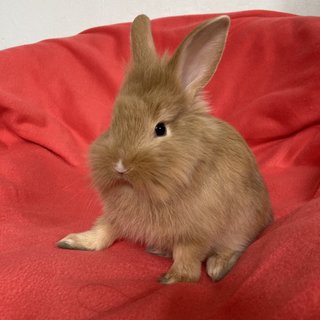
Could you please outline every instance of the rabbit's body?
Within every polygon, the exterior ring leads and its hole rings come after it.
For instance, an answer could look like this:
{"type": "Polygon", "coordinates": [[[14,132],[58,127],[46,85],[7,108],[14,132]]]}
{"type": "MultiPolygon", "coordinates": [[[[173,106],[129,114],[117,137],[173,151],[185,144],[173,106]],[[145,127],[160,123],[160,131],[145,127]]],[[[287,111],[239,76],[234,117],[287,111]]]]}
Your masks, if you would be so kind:
{"type": "Polygon", "coordinates": [[[90,150],[90,161],[94,183],[100,193],[105,213],[91,230],[78,234],[71,234],[59,242],[59,246],[65,248],[98,250],[111,245],[115,239],[122,238],[145,244],[155,252],[173,256],[174,263],[166,275],[160,279],[165,283],[184,281],[195,281],[199,279],[201,262],[207,258],[207,273],[215,280],[221,279],[231,268],[245,249],[272,220],[271,206],[265,185],[260,175],[253,155],[241,135],[230,125],[210,115],[208,106],[201,97],[201,88],[209,80],[219,61],[223,48],[229,21],[225,16],[205,23],[193,31],[185,40],[170,60],[167,56],[160,60],[155,54],[148,18],[141,16],[135,20],[132,29],[132,42],[134,63],[129,70],[116,102],[110,129],[93,143],[90,150]],[[213,55],[210,50],[216,50],[217,54],[213,55]]]}
{"type": "MultiPolygon", "coordinates": [[[[262,202],[256,199],[268,197],[261,176],[256,173],[256,166],[253,156],[240,136],[234,129],[225,123],[210,116],[204,115],[205,134],[198,141],[200,151],[208,148],[206,161],[205,156],[199,152],[198,159],[188,174],[189,180],[180,185],[176,184],[177,190],[172,187],[170,194],[163,195],[163,189],[159,191],[159,199],[157,199],[157,189],[150,195],[147,185],[138,190],[131,186],[129,182],[122,182],[106,191],[103,197],[107,218],[114,227],[118,238],[124,238],[166,251],[172,252],[173,245],[178,241],[187,239],[194,243],[200,243],[204,250],[204,257],[209,255],[212,250],[225,247],[235,251],[242,251],[271,220],[271,209],[268,201],[262,202]],[[235,150],[233,143],[235,139],[240,142],[235,150]],[[225,158],[230,154],[235,154],[234,158],[225,158]],[[202,142],[207,147],[201,147],[202,142]],[[246,164],[246,171],[242,170],[246,164]],[[220,145],[223,139],[224,144],[220,145]],[[226,170],[229,174],[225,175],[226,170]]],[[[171,180],[175,180],[174,175],[171,180]]]]}

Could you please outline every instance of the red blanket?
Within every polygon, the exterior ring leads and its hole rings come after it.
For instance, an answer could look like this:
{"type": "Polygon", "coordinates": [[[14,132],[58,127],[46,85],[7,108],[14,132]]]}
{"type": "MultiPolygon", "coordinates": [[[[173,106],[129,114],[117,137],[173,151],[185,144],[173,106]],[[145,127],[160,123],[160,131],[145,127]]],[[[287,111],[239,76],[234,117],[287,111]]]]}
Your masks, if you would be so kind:
{"type": "MultiPolygon", "coordinates": [[[[86,252],[56,249],[55,242],[69,233],[88,229],[101,210],[97,195],[91,187],[86,158],[87,148],[90,142],[108,127],[114,98],[121,83],[126,64],[129,59],[129,23],[91,29],[69,38],[49,40],[0,52],[0,319],[247,319],[320,319],[320,313],[320,26],[320,17],[302,17],[273,12],[253,11],[231,14],[232,25],[223,58],[216,74],[206,89],[215,114],[231,123],[243,134],[255,153],[271,194],[276,220],[248,249],[228,276],[220,282],[214,284],[203,271],[200,282],[195,284],[160,285],[155,279],[170,266],[170,260],[148,254],[140,246],[124,241],[115,243],[110,249],[99,252],[86,252]]],[[[160,19],[153,22],[154,37],[158,51],[163,52],[167,47],[172,52],[185,35],[200,22],[214,15],[199,15],[160,19]]]]}

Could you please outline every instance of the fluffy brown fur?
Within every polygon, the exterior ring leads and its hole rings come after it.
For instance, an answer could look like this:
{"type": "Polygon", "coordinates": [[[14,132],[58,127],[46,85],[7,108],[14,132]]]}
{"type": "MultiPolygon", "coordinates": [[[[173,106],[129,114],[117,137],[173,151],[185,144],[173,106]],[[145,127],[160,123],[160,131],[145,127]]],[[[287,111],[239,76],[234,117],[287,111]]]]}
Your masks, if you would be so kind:
{"type": "Polygon", "coordinates": [[[180,281],[196,281],[200,278],[201,262],[207,259],[207,273],[215,280],[221,279],[232,267],[245,249],[272,220],[271,206],[265,185],[260,175],[253,155],[244,140],[236,130],[226,123],[208,114],[208,106],[201,98],[201,90],[213,74],[221,58],[229,26],[229,18],[224,16],[205,22],[188,35],[172,57],[158,58],[154,48],[149,19],[143,15],[137,17],[132,25],[131,38],[133,59],[120,92],[116,100],[110,129],[93,143],[90,150],[90,158],[93,180],[102,198],[105,212],[98,220],[91,230],[81,233],[69,235],[58,242],[59,247],[77,249],[98,250],[110,246],[118,237],[145,244],[155,253],[173,256],[174,261],[170,269],[160,280],[164,283],[172,283],[180,281]],[[154,127],[161,122],[167,126],[167,136],[155,137],[154,127]],[[125,172],[119,174],[117,166],[125,172]]]}

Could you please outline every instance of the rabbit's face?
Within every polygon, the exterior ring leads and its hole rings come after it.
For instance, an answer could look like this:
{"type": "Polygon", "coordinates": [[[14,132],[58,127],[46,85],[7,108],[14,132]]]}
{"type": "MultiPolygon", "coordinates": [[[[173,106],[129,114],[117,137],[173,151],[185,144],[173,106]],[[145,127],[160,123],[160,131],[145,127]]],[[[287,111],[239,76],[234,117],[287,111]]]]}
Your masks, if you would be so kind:
{"type": "MultiPolygon", "coordinates": [[[[132,80],[125,83],[116,101],[113,112],[112,122],[108,132],[99,139],[92,145],[90,157],[94,180],[99,188],[106,191],[116,185],[127,185],[140,192],[147,193],[154,199],[163,200],[179,192],[184,185],[188,184],[198,160],[199,138],[199,120],[199,109],[192,107],[192,102],[174,82],[159,78],[159,69],[154,75],[155,79],[151,80],[150,69],[148,75],[141,74],[138,82],[145,90],[140,92],[139,86],[131,86],[132,80]],[[148,82],[149,88],[146,94],[145,89],[148,82]]],[[[163,76],[167,75],[169,70],[164,70],[163,76]]],[[[135,74],[131,74],[128,78],[138,76],[135,74]]]]}

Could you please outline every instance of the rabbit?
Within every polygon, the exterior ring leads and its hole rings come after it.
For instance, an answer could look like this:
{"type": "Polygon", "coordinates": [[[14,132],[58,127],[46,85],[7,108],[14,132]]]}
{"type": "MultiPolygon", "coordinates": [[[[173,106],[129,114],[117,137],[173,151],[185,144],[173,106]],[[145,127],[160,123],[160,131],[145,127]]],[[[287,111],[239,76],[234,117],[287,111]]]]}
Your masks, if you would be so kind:
{"type": "Polygon", "coordinates": [[[214,73],[220,61],[225,45],[230,23],[229,16],[221,16],[204,22],[190,32],[171,57],[167,53],[160,57],[156,54],[149,17],[140,14],[132,23],[131,32],[132,59],[114,106],[109,130],[95,140],[89,148],[89,163],[93,182],[101,198],[104,212],[89,231],[68,235],[57,243],[58,247],[67,249],[98,250],[111,246],[116,239],[123,239],[147,245],[149,252],[173,258],[173,264],[158,280],[164,284],[180,282],[197,282],[201,275],[201,263],[206,261],[207,274],[215,281],[221,280],[231,269],[244,251],[274,219],[267,189],[252,152],[240,134],[230,125],[209,114],[209,105],[203,98],[203,89],[214,73]]]}

